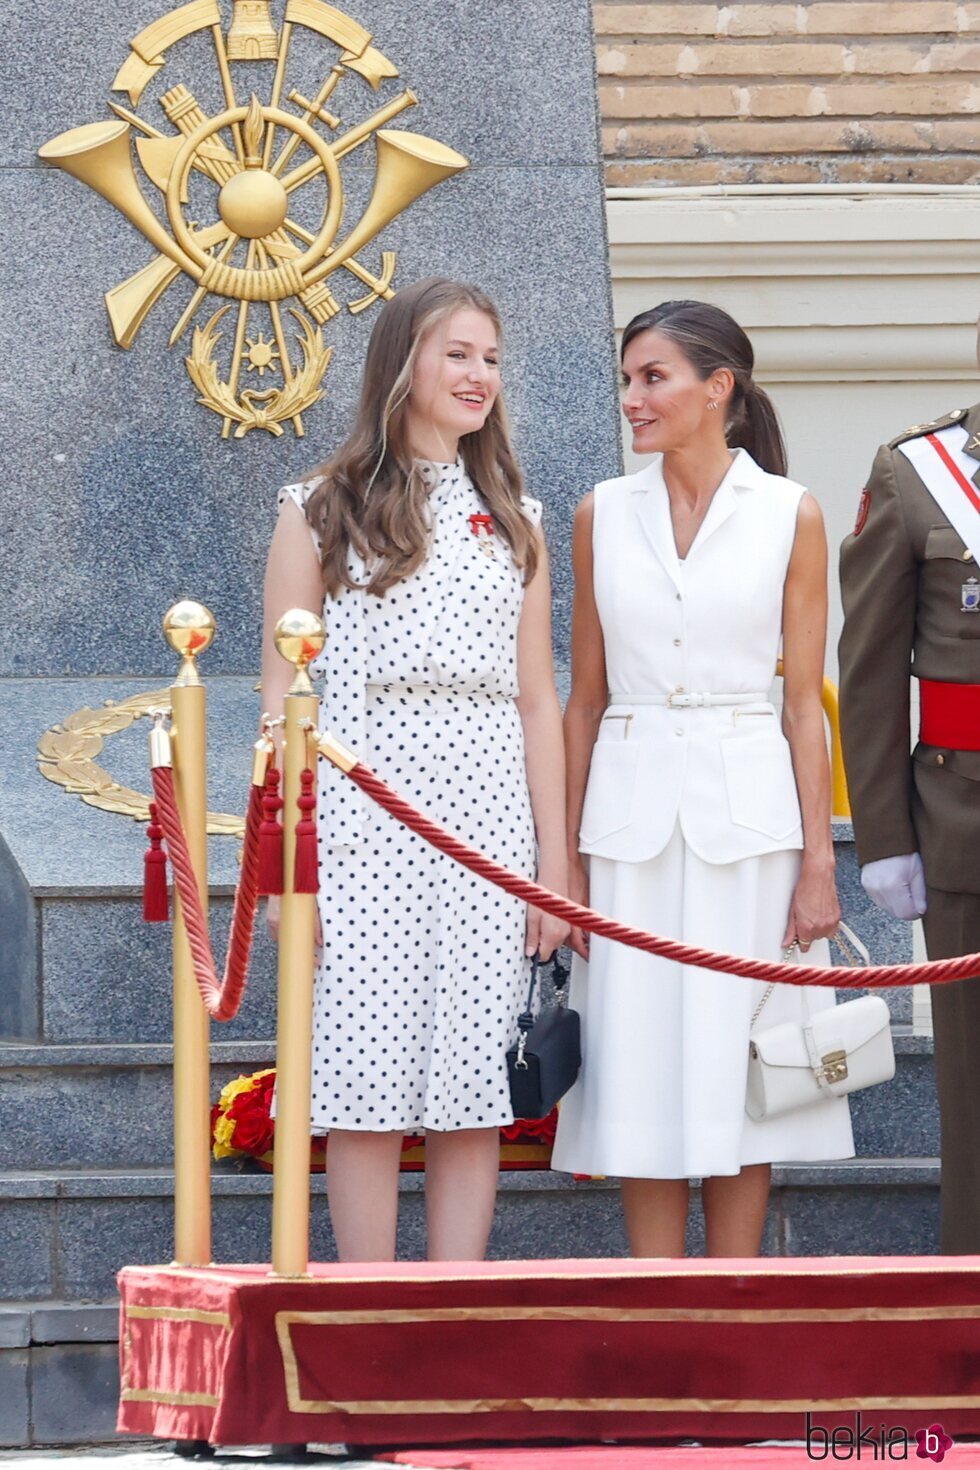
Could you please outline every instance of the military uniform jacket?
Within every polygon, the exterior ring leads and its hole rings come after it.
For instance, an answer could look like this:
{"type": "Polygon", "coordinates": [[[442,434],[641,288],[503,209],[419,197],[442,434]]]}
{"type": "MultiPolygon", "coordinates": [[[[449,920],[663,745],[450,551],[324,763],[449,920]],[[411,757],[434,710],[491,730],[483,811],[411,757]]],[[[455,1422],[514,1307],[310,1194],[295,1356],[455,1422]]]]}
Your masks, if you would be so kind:
{"type": "Polygon", "coordinates": [[[980,488],[980,404],[908,430],[879,451],[860,504],[856,526],[841,547],[841,582],[846,624],[840,641],[841,731],[859,863],[920,850],[928,886],[946,891],[980,893],[980,865],[976,857],[980,835],[980,752],[941,748],[918,742],[910,754],[910,677],[953,683],[980,684],[980,612],[968,612],[970,578],[980,578],[977,562],[899,447],[909,439],[960,423],[970,432],[964,451],[978,462],[974,482],[980,488]]]}

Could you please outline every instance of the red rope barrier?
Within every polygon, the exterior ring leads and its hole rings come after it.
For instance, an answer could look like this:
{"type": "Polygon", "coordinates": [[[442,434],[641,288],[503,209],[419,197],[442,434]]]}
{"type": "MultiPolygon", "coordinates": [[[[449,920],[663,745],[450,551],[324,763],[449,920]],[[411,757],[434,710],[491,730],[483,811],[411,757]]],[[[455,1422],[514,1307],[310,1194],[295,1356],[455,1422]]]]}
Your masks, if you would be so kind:
{"type": "Polygon", "coordinates": [[[862,989],[928,983],[944,983],[980,975],[980,954],[908,965],[887,965],[832,969],[765,961],[725,954],[654,935],[618,922],[561,896],[491,860],[417,810],[364,764],[359,762],[346,773],[355,784],[398,821],[446,855],[516,897],[589,932],[683,964],[769,982],[862,989]]]}
{"type": "Polygon", "coordinates": [[[176,801],[172,768],[160,766],[152,769],[154,794],[182,906],[186,930],[197,982],[203,1003],[214,1020],[222,1022],[233,1019],[239,1010],[247,977],[258,897],[258,841],[262,815],[263,787],[251,785],[247,813],[241,875],[236,891],[224,977],[219,980],[193,866],[176,801]]]}

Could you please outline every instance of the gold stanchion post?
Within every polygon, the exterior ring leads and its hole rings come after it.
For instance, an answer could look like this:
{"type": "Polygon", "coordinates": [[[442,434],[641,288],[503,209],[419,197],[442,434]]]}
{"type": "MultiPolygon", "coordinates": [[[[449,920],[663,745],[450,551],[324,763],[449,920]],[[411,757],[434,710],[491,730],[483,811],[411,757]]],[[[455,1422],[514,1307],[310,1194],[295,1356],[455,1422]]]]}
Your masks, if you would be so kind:
{"type": "Polygon", "coordinates": [[[275,640],[279,653],[295,666],[295,677],[285,701],[283,808],[284,842],[284,891],[281,903],[279,942],[276,1104],[272,1237],[272,1266],[275,1276],[294,1277],[305,1275],[309,1266],[310,1126],[314,945],[316,895],[294,893],[297,819],[302,769],[316,765],[317,702],[306,667],[324,647],[325,635],[322,619],[302,609],[287,612],[276,625],[275,640]]]}
{"type": "MultiPolygon", "coordinates": [[[[209,1019],[198,989],[180,901],[175,886],[173,937],[174,996],[174,1046],[173,1059],[175,1175],[175,1264],[205,1266],[211,1262],[209,1019]]],[[[205,606],[192,601],[181,601],[170,608],[163,621],[164,637],[183,660],[171,692],[174,785],[177,804],[199,887],[202,908],[207,914],[206,765],[206,694],[196,668],[196,656],[210,645],[215,633],[215,618],[205,606]]]]}

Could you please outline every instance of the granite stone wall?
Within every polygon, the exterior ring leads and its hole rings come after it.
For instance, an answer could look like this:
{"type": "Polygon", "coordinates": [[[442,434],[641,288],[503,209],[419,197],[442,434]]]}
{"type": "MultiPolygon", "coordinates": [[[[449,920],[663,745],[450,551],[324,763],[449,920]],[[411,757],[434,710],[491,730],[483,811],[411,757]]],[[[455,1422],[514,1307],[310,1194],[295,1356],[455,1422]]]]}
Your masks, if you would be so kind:
{"type": "MultiPolygon", "coordinates": [[[[70,7],[47,0],[9,0],[4,12],[7,119],[0,159],[4,291],[0,303],[5,399],[0,520],[5,529],[0,614],[16,635],[0,640],[0,676],[169,675],[174,663],[158,632],[160,614],[180,595],[206,600],[217,616],[220,632],[206,663],[210,673],[250,674],[258,664],[261,577],[278,485],[298,477],[333,450],[349,424],[375,307],[356,317],[345,309],[365,288],[341,271],[330,282],[344,308],[323,330],[335,356],[326,376],[326,398],[306,415],[307,437],[252,432],[243,441],[222,441],[218,417],[198,405],[183,364],[190,334],[170,350],[169,334],[192,291],[186,276],[170,288],[127,353],[112,342],[102,294],[150,261],[154,249],[107,201],[35,157],[38,146],[67,128],[107,118],[111,83],[134,35],[172,7],[169,0],[79,0],[70,7]]],[[[454,0],[423,7],[400,0],[347,0],[344,6],[402,72],[374,92],[356,77],[345,80],[330,103],[349,126],[410,86],[420,103],[390,124],[440,139],[470,158],[470,170],[432,190],[363,251],[364,264],[377,270],[382,247],[400,252],[395,286],[438,272],[477,281],[497,300],[505,320],[505,386],[529,491],[543,499],[555,561],[557,648],[562,659],[567,644],[568,540],[573,504],[594,481],[618,470],[619,446],[591,12],[587,0],[503,0],[482,9],[454,0]]],[[[159,95],[181,81],[211,114],[224,105],[210,37],[206,32],[175,45],[138,107],[142,116],[169,133],[159,95]]],[[[336,48],[296,29],[289,83],[310,95],[339,57],[336,48]]],[[[345,232],[371,190],[373,141],[341,164],[348,198],[345,232]]],[[[274,67],[249,63],[232,68],[239,96],[268,96],[274,67]]]]}

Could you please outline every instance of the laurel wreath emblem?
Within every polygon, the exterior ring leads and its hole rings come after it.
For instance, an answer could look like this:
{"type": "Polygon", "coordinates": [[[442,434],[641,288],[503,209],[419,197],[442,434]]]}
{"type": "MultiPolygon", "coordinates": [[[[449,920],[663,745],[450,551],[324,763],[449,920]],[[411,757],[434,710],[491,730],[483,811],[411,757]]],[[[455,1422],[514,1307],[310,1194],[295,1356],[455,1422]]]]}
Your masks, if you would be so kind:
{"type": "Polygon", "coordinates": [[[303,354],[304,366],[281,388],[262,391],[247,388],[237,398],[229,383],[222,381],[213,354],[222,334],[217,328],[222,317],[232,308],[228,303],[219,309],[204,326],[194,329],[191,353],[185,360],[187,370],[199,393],[198,403],[230,419],[237,424],[233,437],[241,438],[252,429],[264,429],[277,437],[283,435],[282,422],[294,419],[320,400],[326,394],[321,385],[334,349],[324,347],[322,333],[297,310],[290,308],[290,313],[299,323],[301,331],[296,340],[303,354]]]}
{"type": "MultiPolygon", "coordinates": [[[[133,696],[118,703],[107,701],[104,709],[83,708],[47,730],[38,742],[37,763],[41,775],[79,797],[90,806],[141,821],[148,821],[151,797],[119,783],[95,759],[102,751],[106,738],[131,726],[137,719],[155,709],[170,711],[170,689],[163,689],[133,696]]],[[[238,816],[210,811],[207,815],[207,832],[213,835],[244,836],[244,820],[238,816]]]]}

